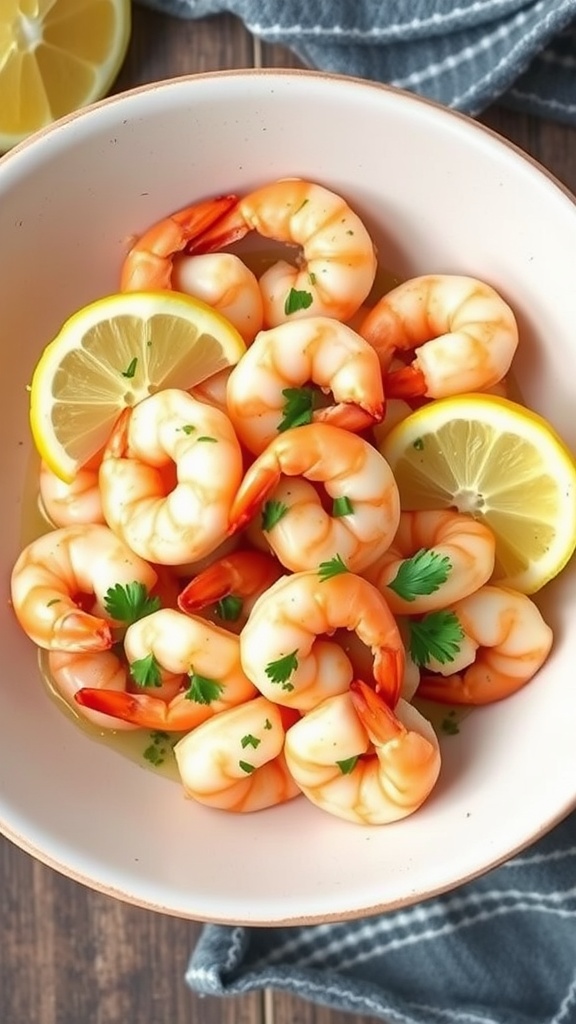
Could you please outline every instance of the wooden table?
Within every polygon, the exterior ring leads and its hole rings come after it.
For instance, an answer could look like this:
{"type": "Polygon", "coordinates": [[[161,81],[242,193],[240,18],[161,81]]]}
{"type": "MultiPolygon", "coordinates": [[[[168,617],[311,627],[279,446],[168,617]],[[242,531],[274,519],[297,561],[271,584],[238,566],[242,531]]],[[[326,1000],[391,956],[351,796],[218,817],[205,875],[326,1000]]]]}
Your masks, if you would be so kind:
{"type": "MultiPolygon", "coordinates": [[[[145,911],[93,892],[43,866],[5,840],[0,840],[0,1023],[5,1024],[201,1024],[376,1024],[374,1019],[329,1010],[281,993],[253,994],[233,999],[199,998],[190,993],[183,980],[186,962],[200,931],[199,924],[145,911]]],[[[302,66],[288,51],[254,40],[233,16],[219,16],[199,21],[182,21],[135,8],[132,40],[126,61],[115,87],[116,92],[145,82],[201,71],[254,66],[302,66]]],[[[540,161],[576,192],[576,130],[494,108],[481,119],[540,161]]]]}

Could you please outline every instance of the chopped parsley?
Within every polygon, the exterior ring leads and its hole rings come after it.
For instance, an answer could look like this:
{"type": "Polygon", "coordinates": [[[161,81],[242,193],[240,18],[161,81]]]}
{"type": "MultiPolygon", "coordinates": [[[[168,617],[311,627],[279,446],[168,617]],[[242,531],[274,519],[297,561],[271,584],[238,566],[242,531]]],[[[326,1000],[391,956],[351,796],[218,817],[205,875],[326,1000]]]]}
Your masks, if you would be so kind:
{"type": "Polygon", "coordinates": [[[159,688],[162,684],[160,665],[152,652],[143,658],[134,660],[129,667],[130,675],[138,686],[152,688],[159,688]]]}
{"type": "Polygon", "coordinates": [[[260,745],[261,741],[260,739],[251,734],[247,734],[241,738],[241,745],[243,749],[249,746],[255,749],[260,745]]]}
{"type": "Polygon", "coordinates": [[[336,518],[352,514],[354,510],[352,503],[347,496],[343,495],[333,499],[332,516],[336,518]]]}
{"type": "Polygon", "coordinates": [[[150,597],[148,590],[141,582],[135,581],[127,584],[116,584],[108,589],[104,598],[104,606],[106,611],[113,619],[128,625],[154,612],[160,608],[160,599],[156,597],[150,597]]]}
{"type": "Polygon", "coordinates": [[[284,306],[284,311],[285,315],[290,315],[296,312],[307,309],[313,304],[313,295],[308,291],[291,288],[286,298],[284,306]]]}
{"type": "Polygon", "coordinates": [[[185,695],[185,699],[204,705],[208,705],[219,698],[224,688],[223,684],[214,679],[200,675],[191,671],[189,674],[189,685],[185,695]]]}
{"type": "Polygon", "coordinates": [[[262,530],[266,532],[272,529],[282,518],[288,512],[289,508],[285,503],[275,500],[270,500],[265,503],[262,510],[261,521],[262,530]]]}
{"type": "Polygon", "coordinates": [[[241,760],[239,760],[238,764],[241,769],[247,774],[252,774],[256,770],[254,765],[253,765],[248,762],[241,760]]]}
{"type": "Polygon", "coordinates": [[[335,761],[340,770],[344,775],[349,774],[353,771],[358,761],[359,755],[355,755],[346,759],[335,761]]]}
{"type": "Polygon", "coordinates": [[[218,617],[224,621],[234,622],[238,620],[242,612],[244,603],[242,598],[238,596],[230,594],[225,596],[216,603],[216,613],[218,617]]]}
{"type": "Polygon", "coordinates": [[[137,357],[134,357],[129,364],[126,370],[122,371],[122,376],[125,378],[130,379],[134,378],[136,372],[138,361],[137,357]]]}
{"type": "Polygon", "coordinates": [[[282,410],[283,416],[276,428],[280,433],[292,428],[312,423],[315,400],[315,392],[313,388],[302,387],[300,388],[284,388],[282,394],[286,401],[282,410]]]}
{"type": "Polygon", "coordinates": [[[447,610],[440,610],[424,616],[419,620],[412,620],[408,621],[409,641],[409,651],[412,659],[416,665],[421,666],[425,665],[432,659],[443,665],[453,660],[460,649],[464,634],[461,624],[455,613],[447,610]]]}
{"type": "Polygon", "coordinates": [[[336,554],[332,559],[320,563],[318,573],[321,582],[325,581],[339,574],[345,573],[349,571],[348,568],[339,554],[336,554]]]}
{"type": "Polygon", "coordinates": [[[282,689],[289,691],[293,690],[294,686],[288,682],[289,678],[296,670],[298,666],[297,649],[288,654],[283,656],[276,660],[269,663],[265,668],[265,672],[272,683],[281,685],[282,689]]]}
{"type": "Polygon", "coordinates": [[[431,594],[438,590],[447,580],[453,567],[449,557],[423,547],[411,557],[402,562],[394,579],[387,586],[400,597],[407,601],[413,601],[418,596],[431,594]]]}

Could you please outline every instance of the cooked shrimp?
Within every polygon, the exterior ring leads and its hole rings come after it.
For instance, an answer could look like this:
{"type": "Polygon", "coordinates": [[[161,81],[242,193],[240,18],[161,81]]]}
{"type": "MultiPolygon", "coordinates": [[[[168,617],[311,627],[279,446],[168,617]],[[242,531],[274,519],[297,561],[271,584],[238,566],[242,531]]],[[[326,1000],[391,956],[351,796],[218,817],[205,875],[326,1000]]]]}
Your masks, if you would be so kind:
{"type": "MultiPolygon", "coordinates": [[[[376,686],[373,674],[373,654],[369,647],[361,641],[355,632],[344,629],[339,629],[332,635],[331,639],[339,644],[350,661],[354,678],[360,678],[372,686],[376,686]]],[[[420,669],[411,656],[406,640],[403,620],[399,618],[397,622],[404,645],[405,651],[405,662],[400,691],[400,697],[408,701],[412,699],[418,688],[420,677],[420,669]]]]}
{"type": "Polygon", "coordinates": [[[121,291],[144,291],[172,289],[173,264],[176,254],[185,251],[190,242],[197,239],[227,213],[236,206],[237,196],[224,196],[197,203],[182,209],[155,223],[144,232],[133,245],[126,257],[121,271],[120,286],[121,291]]]}
{"type": "Polygon", "coordinates": [[[231,367],[226,367],[189,389],[189,393],[198,401],[211,405],[228,415],[227,398],[227,388],[228,380],[231,371],[231,367]]]}
{"type": "Polygon", "coordinates": [[[353,681],[348,692],[329,698],[312,710],[288,730],[284,750],[289,770],[302,791],[315,805],[332,814],[356,823],[370,825],[387,824],[401,819],[416,811],[432,792],[440,773],[441,760],[438,742],[431,724],[412,706],[400,698],[393,712],[384,699],[363,682],[353,681]]]}
{"type": "Polygon", "coordinates": [[[230,253],[219,252],[192,256],[182,256],[175,259],[172,277],[172,287],[202,300],[227,318],[241,335],[246,344],[250,344],[263,325],[263,304],[258,280],[255,275],[239,257],[230,253]]]}
{"type": "Polygon", "coordinates": [[[307,319],[283,324],[273,329],[259,333],[251,346],[230,373],[227,389],[228,412],[240,441],[253,453],[258,454],[282,431],[303,422],[300,417],[305,416],[304,422],[321,421],[357,431],[364,429],[382,417],[384,397],[378,358],[372,346],[344,324],[326,317],[315,316],[307,319]],[[314,392],[310,384],[333,397],[333,403],[313,409],[314,392]]]}
{"type": "Polygon", "coordinates": [[[258,597],[263,593],[284,573],[284,569],[277,559],[262,552],[248,549],[239,549],[214,561],[188,583],[178,597],[178,607],[186,614],[210,614],[210,607],[215,605],[210,616],[223,623],[233,632],[239,632],[245,623],[258,597]]]}
{"type": "Polygon", "coordinates": [[[187,795],[203,804],[232,812],[252,812],[283,803],[299,795],[300,790],[287,768],[283,753],[286,728],[298,717],[261,696],[238,707],[220,713],[179,740],[174,749],[181,780],[187,795]]]}
{"type": "Polygon", "coordinates": [[[367,229],[343,198],[320,185],[296,178],[276,180],[239,199],[236,207],[193,245],[191,251],[212,251],[240,238],[253,229],[263,237],[301,247],[295,266],[281,259],[263,273],[259,281],[264,303],[264,325],[270,328],[291,319],[320,315],[345,321],[353,316],[371,290],[377,269],[375,249],[367,229]]]}
{"type": "Polygon", "coordinates": [[[553,642],[553,634],[537,607],[529,597],[507,588],[486,585],[467,598],[455,603],[448,609],[456,618],[463,632],[461,648],[451,661],[443,664],[431,660],[423,667],[417,696],[445,703],[481,705],[503,699],[520,689],[532,678],[546,660],[553,642]],[[431,670],[440,674],[432,676],[425,674],[431,670]]]}
{"type": "MultiPolygon", "coordinates": [[[[126,661],[117,655],[113,650],[92,652],[79,652],[49,651],[47,657],[48,683],[50,687],[65,703],[71,711],[101,729],[118,731],[135,730],[138,726],[97,712],[80,704],[75,698],[77,691],[86,688],[122,692],[135,688],[129,673],[126,661]]],[[[166,681],[155,694],[167,700],[175,695],[180,686],[179,680],[166,681]]]]}
{"type": "Polygon", "coordinates": [[[388,463],[373,446],[356,434],[328,424],[314,423],[290,429],[278,435],[248,469],[234,499],[230,515],[230,532],[243,528],[265,502],[263,520],[270,546],[283,565],[294,571],[317,567],[322,562],[339,555],[352,572],[361,572],[384,552],[392,541],[398,527],[400,512],[398,488],[388,463]],[[308,480],[322,484],[332,503],[331,512],[325,510],[319,494],[308,480]],[[303,479],[282,481],[282,476],[303,479]]]}
{"type": "Polygon", "coordinates": [[[411,511],[401,512],[398,530],[392,544],[377,561],[366,569],[365,576],[382,591],[390,608],[395,615],[417,615],[440,609],[476,591],[488,581],[493,573],[495,556],[495,536],[488,526],[466,514],[450,509],[436,511],[411,511]],[[403,582],[403,575],[408,570],[410,577],[403,582]]]}
{"type": "Polygon", "coordinates": [[[385,394],[391,398],[407,398],[418,395],[436,398],[486,389],[499,382],[508,371],[518,344],[518,329],[512,309],[491,286],[473,278],[453,275],[428,275],[409,280],[390,291],[376,304],[359,327],[359,331],[376,349],[385,378],[385,394]],[[402,369],[389,371],[394,354],[401,350],[415,350],[415,357],[410,365],[402,369]]]}
{"type": "Polygon", "coordinates": [[[30,639],[43,649],[71,651],[102,651],[111,647],[114,622],[105,612],[107,592],[118,584],[141,583],[148,591],[152,591],[158,579],[156,571],[133,551],[104,524],[83,524],[59,528],[38,538],[22,550],[13,568],[11,579],[12,607],[21,626],[30,639]],[[89,594],[92,599],[86,610],[89,594]]]}
{"type": "Polygon", "coordinates": [[[103,510],[107,523],[137,553],[153,562],[169,565],[194,561],[213,551],[225,539],[230,508],[242,476],[242,457],[239,443],[229,419],[219,410],[195,400],[186,392],[167,388],[152,395],[121,415],[105,451],[99,478],[103,510]]]}
{"type": "Polygon", "coordinates": [[[105,522],[102,510],[98,479],[100,456],[94,462],[78,470],[73,480],[69,483],[64,482],[52,472],[44,461],[41,462],[39,478],[39,494],[41,511],[53,526],[59,527],[86,523],[101,524],[105,522]]]}
{"type": "Polygon", "coordinates": [[[352,678],[351,664],[338,643],[324,640],[340,629],[353,630],[372,653],[372,674],[376,687],[393,707],[398,698],[402,683],[405,661],[404,648],[397,624],[381,593],[362,577],[345,571],[331,576],[329,572],[307,571],[282,577],[260,597],[240,635],[241,663],[246,674],[263,695],[279,703],[307,711],[326,697],[346,690],[352,678]],[[332,663],[328,668],[323,662],[326,647],[339,651],[342,658],[340,672],[332,663]]]}
{"type": "Polygon", "coordinates": [[[140,681],[139,692],[132,693],[90,688],[79,689],[74,698],[82,706],[144,728],[172,731],[188,731],[215,714],[253,698],[258,692],[242,671],[238,636],[203,619],[186,615],[176,610],[163,608],[130,625],[123,642],[133,679],[140,681]],[[171,685],[175,680],[179,686],[176,695],[167,700],[158,694],[160,685],[171,685]]]}

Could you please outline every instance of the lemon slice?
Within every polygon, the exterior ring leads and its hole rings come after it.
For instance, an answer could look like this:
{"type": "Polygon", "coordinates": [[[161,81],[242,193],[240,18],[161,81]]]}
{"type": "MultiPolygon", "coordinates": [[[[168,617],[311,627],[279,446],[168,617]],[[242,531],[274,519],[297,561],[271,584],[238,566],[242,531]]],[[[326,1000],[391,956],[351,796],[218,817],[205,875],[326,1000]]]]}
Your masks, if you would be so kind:
{"type": "Polygon", "coordinates": [[[33,438],[41,457],[62,480],[70,481],[78,469],[102,449],[120,412],[162,388],[189,389],[219,371],[236,363],[245,351],[245,345],[240,335],[226,318],[201,301],[184,294],[167,291],[122,293],[107,296],[83,308],[70,317],[44,351],[35,369],[30,390],[30,419],[33,438]]]}
{"type": "Polygon", "coordinates": [[[115,78],[123,61],[129,40],[131,23],[130,0],[0,0],[0,152],[7,150],[31,133],[64,115],[105,95],[115,78]]]}
{"type": "Polygon", "coordinates": [[[535,413],[510,400],[484,395],[471,394],[435,401],[423,406],[394,427],[381,443],[380,450],[391,466],[399,487],[402,508],[406,510],[454,507],[486,522],[496,536],[496,565],[493,580],[528,594],[534,593],[563,569],[576,548],[576,465],[573,455],[548,423],[535,413]]]}

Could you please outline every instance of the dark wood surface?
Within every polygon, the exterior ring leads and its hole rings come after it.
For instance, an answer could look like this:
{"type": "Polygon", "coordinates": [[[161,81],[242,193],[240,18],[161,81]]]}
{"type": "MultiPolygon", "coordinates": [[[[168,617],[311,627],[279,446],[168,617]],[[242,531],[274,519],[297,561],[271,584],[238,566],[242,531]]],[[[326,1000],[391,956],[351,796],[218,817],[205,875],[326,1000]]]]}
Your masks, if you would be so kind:
{"type": "MultiPolygon", "coordinates": [[[[6,840],[0,839],[0,1024],[180,1024],[376,1024],[373,1019],[329,1010],[281,993],[255,994],[232,999],[198,998],[184,984],[185,965],[202,926],[140,909],[91,891],[38,863],[6,840]]],[[[301,66],[288,51],[254,41],[235,17],[225,15],[197,21],[181,21],[135,7],[132,39],[128,55],[115,87],[115,92],[146,82],[199,71],[255,66],[301,66]]],[[[481,120],[540,161],[565,184],[576,192],[576,130],[495,108],[487,112],[481,120]]]]}

